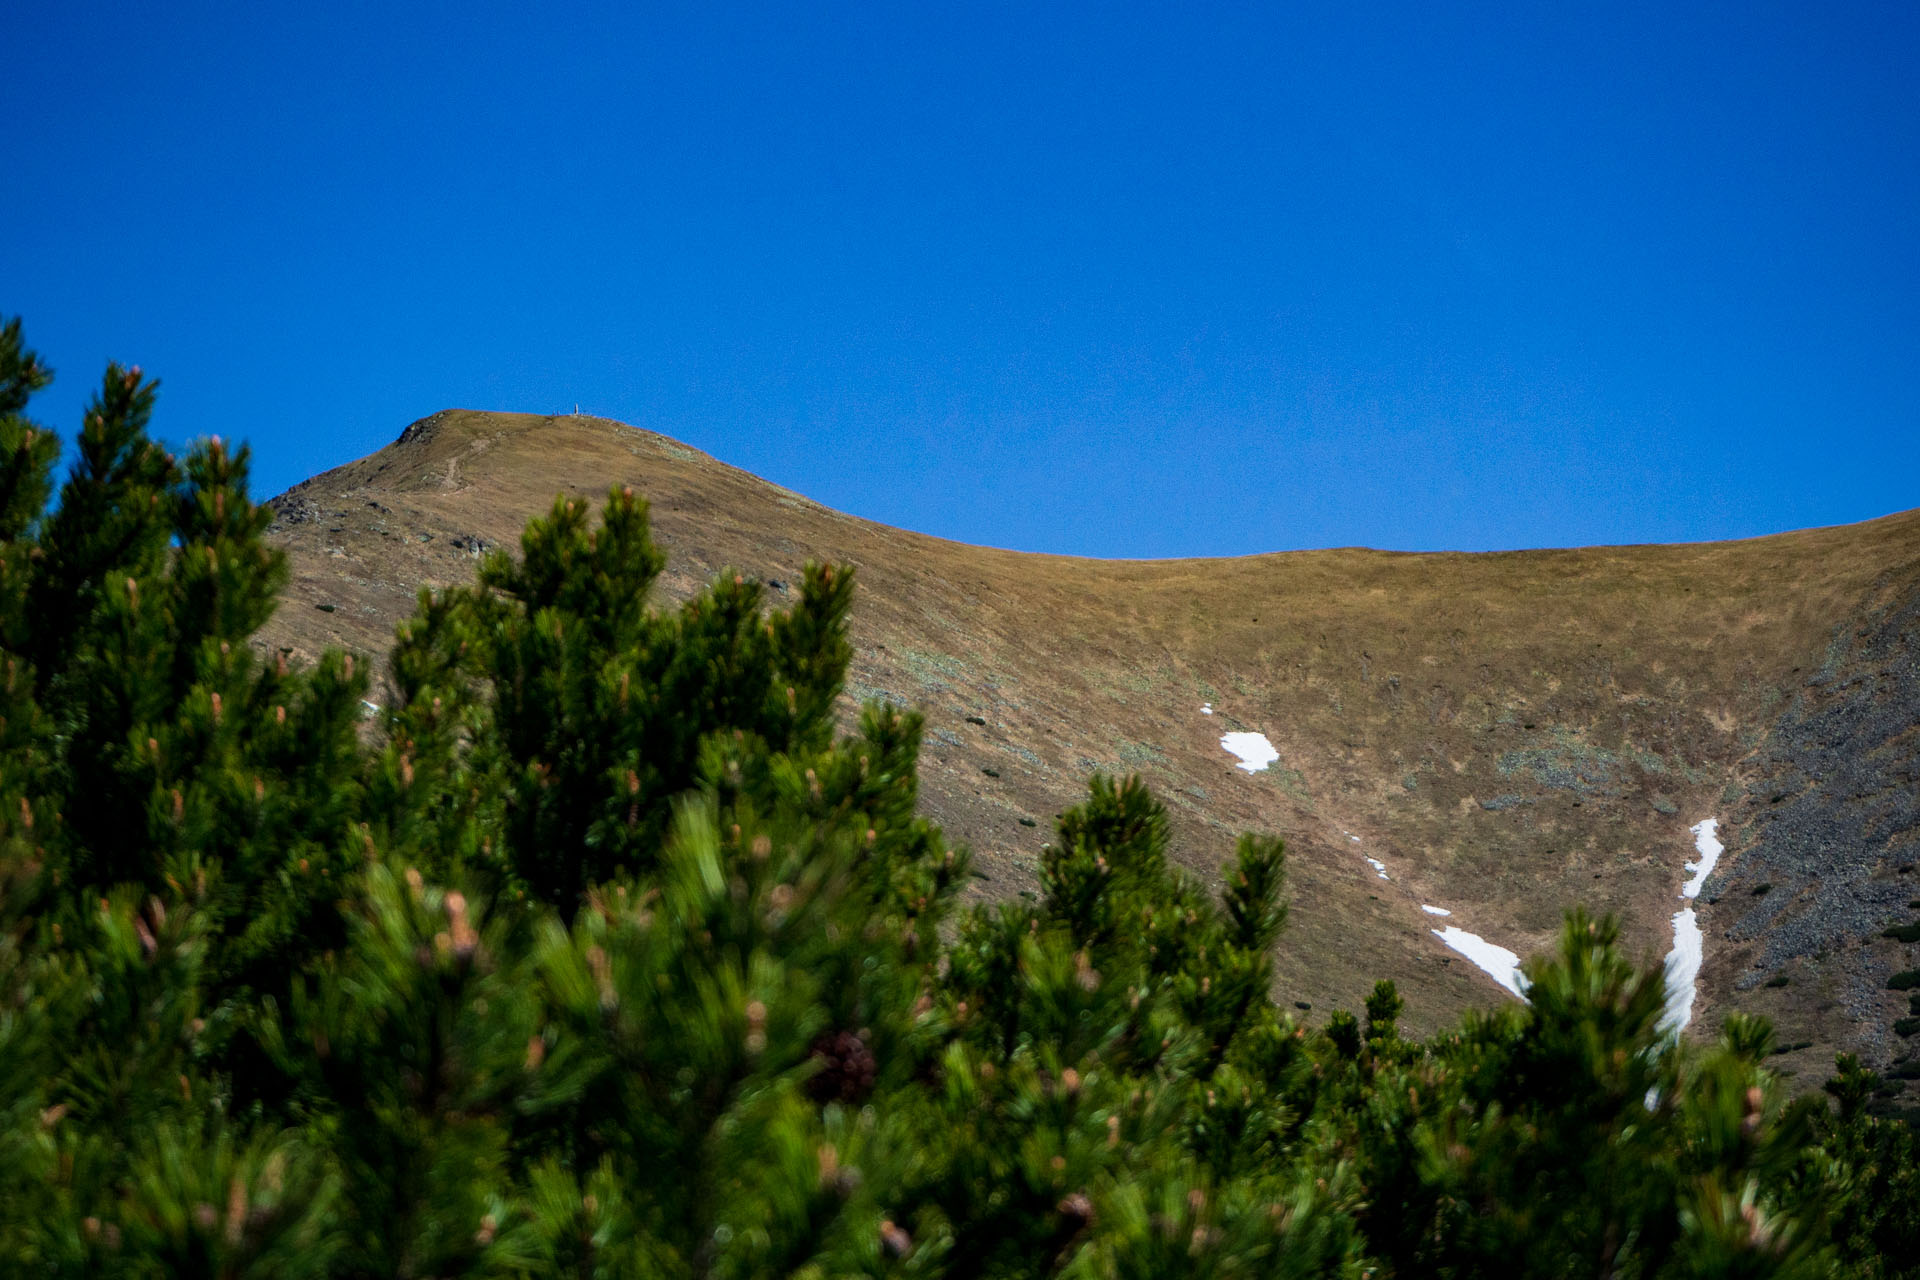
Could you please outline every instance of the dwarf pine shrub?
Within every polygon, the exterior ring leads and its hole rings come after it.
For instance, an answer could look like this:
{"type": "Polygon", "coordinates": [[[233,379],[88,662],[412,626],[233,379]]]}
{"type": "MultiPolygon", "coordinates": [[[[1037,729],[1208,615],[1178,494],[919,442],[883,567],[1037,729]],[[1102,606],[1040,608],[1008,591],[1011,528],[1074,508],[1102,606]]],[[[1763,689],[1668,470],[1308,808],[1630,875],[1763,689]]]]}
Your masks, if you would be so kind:
{"type": "Polygon", "coordinates": [[[1661,1033],[1662,977],[1625,960],[1615,924],[1573,913],[1556,952],[1528,963],[1529,997],[1414,1041],[1391,983],[1320,1032],[1274,1004],[1273,944],[1287,923],[1284,845],[1244,835],[1213,889],[1176,868],[1165,809],[1137,779],[1092,778],[1085,801],[1060,817],[1033,900],[958,909],[969,859],[916,811],[920,717],[882,704],[843,712],[852,570],[810,565],[784,609],[732,572],[675,610],[648,600],[662,563],[641,497],[616,488],[598,511],[566,498],[482,562],[475,586],[423,594],[383,673],[344,653],[299,669],[253,645],[287,572],[247,491],[248,452],[211,439],[171,453],[147,434],[156,384],[111,365],[81,424],[71,470],[55,492],[58,438],[24,413],[49,376],[14,322],[0,331],[0,1270],[51,1277],[1053,1276],[1780,1276],[1913,1274],[1915,1162],[1910,1132],[1871,1114],[1876,1079],[1843,1061],[1832,1109],[1789,1099],[1763,1065],[1774,1045],[1765,1024],[1733,1016],[1713,1045],[1682,1045],[1661,1033]],[[382,712],[369,738],[360,713],[377,675],[382,712]]]}

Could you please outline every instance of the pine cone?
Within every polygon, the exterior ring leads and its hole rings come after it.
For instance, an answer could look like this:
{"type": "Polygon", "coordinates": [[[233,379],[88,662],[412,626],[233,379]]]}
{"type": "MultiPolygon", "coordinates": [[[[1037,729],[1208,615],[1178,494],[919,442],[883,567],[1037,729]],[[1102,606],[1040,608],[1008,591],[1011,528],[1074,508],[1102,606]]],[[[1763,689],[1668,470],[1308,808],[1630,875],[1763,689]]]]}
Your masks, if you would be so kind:
{"type": "Polygon", "coordinates": [[[809,1095],[822,1104],[833,1101],[853,1103],[861,1101],[871,1094],[877,1075],[877,1060],[863,1037],[848,1031],[826,1032],[816,1039],[810,1049],[810,1056],[820,1061],[820,1067],[807,1081],[809,1095]]]}

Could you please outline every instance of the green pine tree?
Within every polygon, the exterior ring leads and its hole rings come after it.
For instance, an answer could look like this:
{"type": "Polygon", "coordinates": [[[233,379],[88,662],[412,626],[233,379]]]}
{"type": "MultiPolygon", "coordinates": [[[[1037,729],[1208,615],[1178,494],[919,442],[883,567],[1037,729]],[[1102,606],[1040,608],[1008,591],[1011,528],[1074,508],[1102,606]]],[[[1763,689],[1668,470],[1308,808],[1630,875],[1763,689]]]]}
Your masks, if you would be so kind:
{"type": "Polygon", "coordinates": [[[0,1273],[58,1277],[1479,1276],[1709,1277],[1916,1274],[1913,1134],[1874,1112],[1876,1077],[1844,1059],[1827,1108],[1784,1098],[1763,1022],[1731,1016],[1713,1046],[1685,1046],[1661,1031],[1662,970],[1627,961],[1614,923],[1571,914],[1557,953],[1528,962],[1529,1000],[1414,1040],[1391,982],[1315,1031],[1274,1005],[1273,944],[1287,921],[1284,845],[1250,834],[1235,846],[1218,892],[1175,869],[1165,809],[1137,779],[1094,778],[1044,853],[1039,900],[955,910],[968,859],[917,813],[918,715],[844,703],[852,571],[812,565],[786,610],[731,572],[676,608],[651,600],[662,564],[641,499],[616,489],[599,512],[563,498],[470,587],[423,595],[375,695],[367,661],[330,653],[303,670],[254,644],[286,575],[247,488],[247,451],[205,440],[174,456],[148,436],[155,383],[110,365],[56,493],[57,438],[24,415],[50,376],[11,322],[0,338],[0,1273]]]}

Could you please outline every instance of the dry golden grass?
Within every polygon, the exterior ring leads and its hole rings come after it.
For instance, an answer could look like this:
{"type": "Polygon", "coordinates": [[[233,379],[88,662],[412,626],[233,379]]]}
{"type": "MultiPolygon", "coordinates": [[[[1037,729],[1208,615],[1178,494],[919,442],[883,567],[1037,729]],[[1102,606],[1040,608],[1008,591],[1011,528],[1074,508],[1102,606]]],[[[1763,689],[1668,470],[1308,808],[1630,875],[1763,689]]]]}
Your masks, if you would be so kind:
{"type": "MultiPolygon", "coordinates": [[[[1622,914],[1637,948],[1663,954],[1694,821],[1726,812],[1740,793],[1742,761],[1771,725],[1800,672],[1818,667],[1839,621],[1920,579],[1920,514],[1733,543],[1486,554],[1395,554],[1349,548],[1215,560],[1116,562],[1016,553],[950,543],[841,515],[655,434],[600,420],[448,411],[413,427],[398,444],[290,490],[274,536],[291,554],[295,577],[266,641],[310,656],[329,643],[380,653],[420,587],[464,580],[472,571],[471,539],[505,544],[558,493],[596,497],[620,483],[646,494],[670,558],[665,593],[683,596],[723,566],[789,582],[808,558],[852,562],[860,572],[851,694],[893,697],[928,713],[922,807],[977,851],[981,896],[1028,893],[1053,814],[1076,800],[1094,769],[1141,772],[1173,809],[1181,860],[1211,876],[1240,829],[1275,830],[1289,841],[1293,917],[1277,960],[1282,1000],[1354,1008],[1376,977],[1399,982],[1416,1029],[1505,998],[1496,985],[1434,939],[1422,902],[1448,906],[1452,922],[1525,955],[1549,942],[1564,908],[1577,903],[1622,914]],[[1267,773],[1244,774],[1218,744],[1228,729],[1264,731],[1281,755],[1267,773]],[[1362,854],[1384,861],[1392,879],[1377,879],[1362,854]]],[[[1707,987],[1696,1021],[1711,1026],[1728,993],[1707,987]]]]}

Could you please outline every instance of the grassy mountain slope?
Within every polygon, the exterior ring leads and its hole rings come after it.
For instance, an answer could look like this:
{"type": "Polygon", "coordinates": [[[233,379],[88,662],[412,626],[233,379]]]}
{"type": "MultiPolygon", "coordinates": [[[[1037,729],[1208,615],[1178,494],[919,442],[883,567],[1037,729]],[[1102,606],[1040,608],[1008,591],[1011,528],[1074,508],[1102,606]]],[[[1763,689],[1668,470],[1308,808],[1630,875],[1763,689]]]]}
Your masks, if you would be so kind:
{"type": "Polygon", "coordinates": [[[1091,771],[1139,771],[1174,808],[1179,854],[1198,874],[1213,875],[1239,829],[1274,830],[1289,839],[1294,915],[1279,952],[1280,995],[1315,1008],[1355,1007],[1378,976],[1400,983],[1415,1030],[1507,997],[1493,981],[1435,938],[1423,902],[1451,910],[1450,922],[1524,955],[1548,944],[1564,907],[1577,902],[1621,913],[1638,948],[1664,954],[1695,821],[1717,816],[1729,852],[1699,902],[1708,955],[1695,1027],[1711,1028],[1732,1002],[1776,1016],[1784,1039],[1811,1045],[1781,1062],[1813,1079],[1833,1046],[1861,1048],[1883,1063],[1902,1049],[1886,1028],[1905,1002],[1882,988],[1888,972],[1920,962],[1920,949],[1877,938],[1916,886],[1913,729],[1920,707],[1911,643],[1920,564],[1920,513],[1734,543],[1487,554],[1400,554],[1348,549],[1209,560],[1116,563],[958,545],[841,515],[655,434],[599,419],[447,411],[412,425],[392,447],[303,483],[276,500],[275,538],[291,555],[295,576],[266,642],[309,656],[330,643],[381,653],[419,587],[467,579],[479,548],[506,543],[559,492],[596,500],[614,483],[650,497],[670,594],[686,594],[724,566],[767,581],[776,600],[807,558],[847,560],[860,568],[851,697],[890,697],[928,712],[922,807],[977,852],[982,897],[1029,893],[1051,816],[1080,796],[1091,771]],[[1241,772],[1218,740],[1233,729],[1266,733],[1281,757],[1264,773],[1241,772]],[[1844,772],[1844,797],[1821,791],[1844,772]]]}

